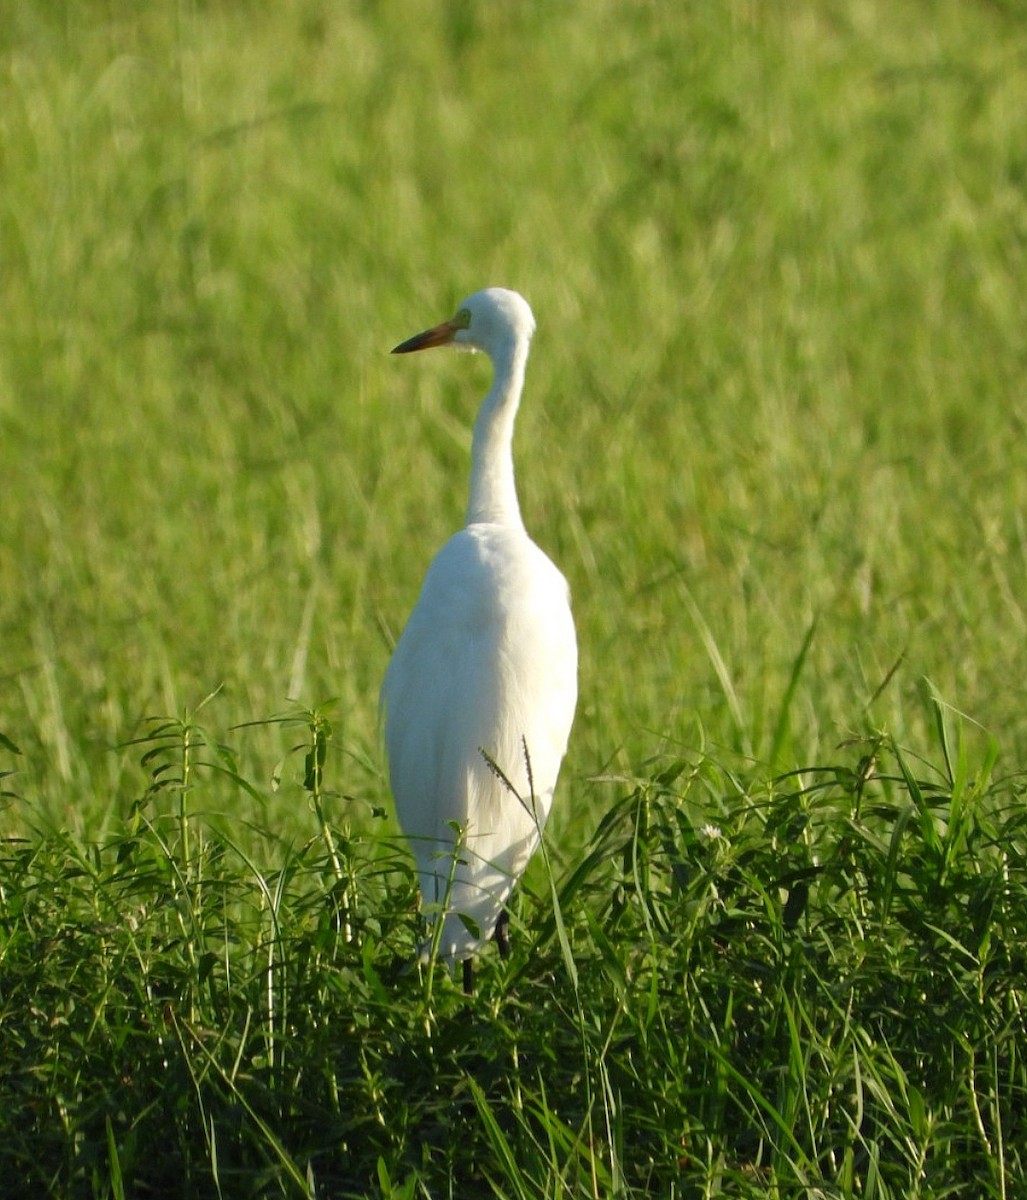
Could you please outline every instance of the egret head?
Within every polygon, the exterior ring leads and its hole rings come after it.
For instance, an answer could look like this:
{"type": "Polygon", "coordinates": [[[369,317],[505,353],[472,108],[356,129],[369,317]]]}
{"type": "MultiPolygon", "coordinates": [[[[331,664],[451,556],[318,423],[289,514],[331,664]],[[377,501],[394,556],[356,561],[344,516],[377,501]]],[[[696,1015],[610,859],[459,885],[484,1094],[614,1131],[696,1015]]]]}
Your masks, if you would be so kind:
{"type": "Polygon", "coordinates": [[[405,353],[446,344],[466,349],[483,351],[493,358],[522,341],[526,345],[535,329],[535,321],[528,303],[516,292],[502,288],[488,288],[473,294],[463,301],[452,318],[407,340],[394,348],[393,353],[405,353]]]}

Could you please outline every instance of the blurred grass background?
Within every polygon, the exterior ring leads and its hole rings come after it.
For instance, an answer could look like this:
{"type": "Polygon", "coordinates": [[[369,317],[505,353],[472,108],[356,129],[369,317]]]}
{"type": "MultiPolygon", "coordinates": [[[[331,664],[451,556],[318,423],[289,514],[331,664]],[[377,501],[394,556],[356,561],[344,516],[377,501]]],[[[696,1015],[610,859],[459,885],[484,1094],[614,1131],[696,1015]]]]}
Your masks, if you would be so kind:
{"type": "Polygon", "coordinates": [[[1027,249],[1027,10],[1015,0],[614,3],[184,0],[0,0],[0,985],[3,1195],[228,1195],[670,1195],[1013,1196],[1022,1182],[1025,677],[1025,253],[1027,249]],[[388,801],[375,715],[379,680],[430,557],[464,515],[471,423],[488,364],[438,353],[400,362],[387,351],[487,283],[521,289],[540,320],[515,445],[525,520],[572,582],[582,655],[580,708],[551,824],[552,874],[539,856],[515,896],[513,959],[484,954],[472,1002],[440,971],[411,969],[416,897],[391,826],[365,816],[388,801]]]}
{"type": "MultiPolygon", "coordinates": [[[[355,4],[46,2],[0,4],[0,730],[20,749],[14,786],[25,801],[4,818],[98,831],[142,790],[132,752],[112,749],[139,733],[148,714],[181,712],[224,683],[207,715],[224,729],[333,696],[341,789],[380,802],[386,793],[375,727],[378,682],[431,554],[463,517],[471,421],[488,366],[442,355],[398,363],[386,352],[480,286],[504,283],[529,297],[539,322],[515,451],[527,525],[572,581],[582,654],[581,703],[555,816],[557,832],[599,810],[594,775],[631,773],[668,748],[745,756],[778,771],[828,760],[839,741],[879,727],[915,746],[932,718],[919,699],[922,677],[998,740],[1007,771],[1025,757],[1025,330],[1027,25],[1018,5],[963,1],[686,4],[453,3],[430,13],[410,0],[355,4]]],[[[276,727],[231,734],[252,778],[270,780],[283,735],[276,727]]],[[[264,815],[287,828],[288,791],[264,815]]]]}

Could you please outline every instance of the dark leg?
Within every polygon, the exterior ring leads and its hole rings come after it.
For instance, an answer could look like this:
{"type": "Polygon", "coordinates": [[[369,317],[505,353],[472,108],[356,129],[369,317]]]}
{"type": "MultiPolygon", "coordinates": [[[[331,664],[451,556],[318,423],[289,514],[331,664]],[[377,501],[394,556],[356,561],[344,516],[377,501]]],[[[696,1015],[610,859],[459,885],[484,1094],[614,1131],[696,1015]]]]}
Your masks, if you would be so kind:
{"type": "Polygon", "coordinates": [[[472,996],[474,988],[473,969],[473,959],[469,957],[463,960],[463,989],[466,996],[472,996]]]}
{"type": "Polygon", "coordinates": [[[509,925],[509,911],[504,907],[501,911],[496,924],[494,936],[501,958],[505,959],[509,956],[510,948],[509,925]]]}

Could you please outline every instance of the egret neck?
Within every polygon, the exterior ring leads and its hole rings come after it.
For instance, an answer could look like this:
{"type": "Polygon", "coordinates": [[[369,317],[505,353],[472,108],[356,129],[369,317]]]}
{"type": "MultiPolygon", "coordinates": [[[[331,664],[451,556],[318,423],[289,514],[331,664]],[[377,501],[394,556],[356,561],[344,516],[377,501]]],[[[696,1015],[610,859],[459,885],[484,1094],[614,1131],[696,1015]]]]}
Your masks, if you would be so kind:
{"type": "Polygon", "coordinates": [[[470,494],[466,520],[467,525],[487,522],[524,529],[516,491],[512,447],[514,424],[523,387],[530,337],[522,334],[511,339],[493,352],[494,377],[492,385],[480,408],[473,430],[470,494]]]}

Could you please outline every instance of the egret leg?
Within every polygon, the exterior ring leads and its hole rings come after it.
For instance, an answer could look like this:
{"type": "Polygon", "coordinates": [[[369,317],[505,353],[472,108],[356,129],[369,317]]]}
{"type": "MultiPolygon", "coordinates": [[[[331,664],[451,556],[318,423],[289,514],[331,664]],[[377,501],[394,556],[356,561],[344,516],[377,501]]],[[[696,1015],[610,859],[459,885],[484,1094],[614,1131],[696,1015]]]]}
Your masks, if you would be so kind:
{"type": "Polygon", "coordinates": [[[466,996],[472,996],[474,988],[473,967],[473,959],[469,957],[464,959],[462,964],[463,974],[463,989],[466,996]]]}
{"type": "Polygon", "coordinates": [[[500,913],[495,927],[494,936],[498,949],[501,958],[505,959],[509,957],[510,949],[509,922],[509,911],[504,907],[500,913]]]}

